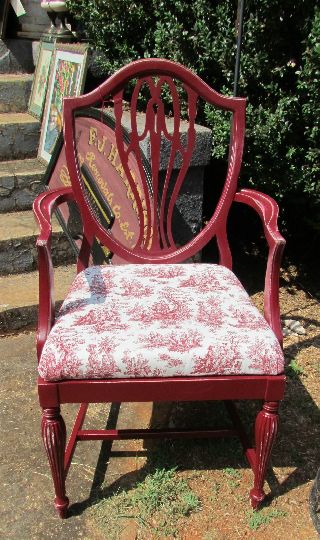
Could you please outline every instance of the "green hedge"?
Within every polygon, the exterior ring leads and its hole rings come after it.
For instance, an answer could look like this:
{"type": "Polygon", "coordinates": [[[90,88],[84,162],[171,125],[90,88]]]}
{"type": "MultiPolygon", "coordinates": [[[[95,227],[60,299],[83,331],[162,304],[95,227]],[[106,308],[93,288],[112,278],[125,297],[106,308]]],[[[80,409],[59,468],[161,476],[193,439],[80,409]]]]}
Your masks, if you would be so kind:
{"type": "MultiPolygon", "coordinates": [[[[241,185],[251,185],[274,196],[284,207],[287,220],[296,215],[303,216],[314,230],[320,230],[319,104],[320,9],[313,0],[246,0],[243,47],[238,94],[248,97],[246,147],[241,178],[241,185]]],[[[218,91],[232,94],[235,54],[235,24],[237,3],[230,0],[217,1],[207,0],[152,0],[146,1],[118,0],[67,0],[69,10],[79,22],[92,46],[103,53],[99,60],[101,73],[110,74],[130,61],[143,57],[164,57],[179,61],[193,70],[218,91]]],[[[213,157],[219,159],[225,156],[225,139],[229,124],[223,115],[207,107],[203,121],[214,129],[213,157]]]]}

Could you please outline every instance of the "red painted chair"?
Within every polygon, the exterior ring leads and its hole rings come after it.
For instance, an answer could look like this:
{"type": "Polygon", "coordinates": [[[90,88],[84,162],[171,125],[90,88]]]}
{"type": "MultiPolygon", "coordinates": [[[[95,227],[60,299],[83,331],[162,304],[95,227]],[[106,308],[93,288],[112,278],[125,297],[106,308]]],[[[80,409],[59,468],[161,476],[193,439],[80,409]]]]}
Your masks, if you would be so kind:
{"type": "Polygon", "coordinates": [[[37,347],[39,362],[39,399],[43,411],[42,434],[52,473],[55,491],[55,505],[61,517],[65,517],[69,502],[65,489],[65,480],[77,441],[83,440],[160,437],[190,437],[188,430],[82,430],[88,404],[109,402],[225,400],[234,425],[232,430],[194,432],[194,437],[225,436],[239,434],[246,456],[254,474],[254,485],[249,495],[255,509],[265,498],[263,487],[267,465],[278,427],[278,403],[283,398],[285,382],[278,294],[279,264],[285,242],[277,229],[278,206],[270,197],[250,189],[236,190],[241,163],[245,124],[245,99],[224,97],[213,90],[194,74],[182,66],[166,60],[147,59],[135,62],[121,69],[90,94],[64,100],[65,150],[72,186],[45,192],[36,199],[34,208],[41,230],[37,243],[39,253],[40,299],[37,347]],[[175,204],[192,158],[195,141],[195,120],[199,99],[232,113],[230,148],[225,185],[213,215],[200,232],[184,245],[176,245],[172,225],[175,204]],[[115,120],[115,134],[122,175],[127,180],[139,225],[136,241],[125,242],[109,228],[104,227],[88,194],[82,165],[84,160],[77,148],[76,112],[97,104],[112,107],[115,120]],[[261,218],[269,250],[265,281],[264,318],[256,309],[231,269],[232,261],[226,231],[229,209],[234,202],[251,206],[261,218]],[[54,310],[50,245],[52,212],[61,204],[74,199],[80,210],[83,223],[83,238],[78,260],[78,273],[56,320],[54,310]],[[233,400],[258,400],[264,401],[255,423],[255,444],[251,447],[242,429],[233,400]],[[96,239],[127,264],[90,266],[90,249],[96,239]],[[214,236],[217,241],[220,256],[219,264],[184,263],[198,253],[214,236]],[[60,413],[60,404],[81,403],[67,448],[65,424],[60,413]],[[179,132],[181,91],[177,90],[179,82],[188,105],[188,132],[183,143],[179,132]],[[165,177],[161,184],[159,177],[161,142],[165,137],[171,146],[165,177]],[[148,183],[141,143],[147,136],[149,141],[152,188],[148,183]],[[167,129],[162,91],[172,98],[172,130],[167,129]],[[137,108],[138,97],[142,92],[145,104],[144,126],[139,128],[137,108]],[[130,138],[125,140],[122,119],[125,114],[131,119],[130,138]],[[181,157],[179,175],[172,175],[176,153],[181,157]],[[124,89],[131,91],[130,109],[124,99],[124,89]],[[132,171],[133,161],[140,174],[139,183],[132,171]]]}

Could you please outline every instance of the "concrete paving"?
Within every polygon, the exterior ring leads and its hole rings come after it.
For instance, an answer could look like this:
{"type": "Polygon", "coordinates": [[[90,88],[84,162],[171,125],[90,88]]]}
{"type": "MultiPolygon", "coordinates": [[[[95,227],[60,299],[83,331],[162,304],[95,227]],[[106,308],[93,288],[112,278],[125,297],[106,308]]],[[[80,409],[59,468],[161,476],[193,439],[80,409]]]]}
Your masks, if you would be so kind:
{"type": "Polygon", "coordinates": [[[37,194],[44,190],[43,177],[46,167],[39,162],[35,157],[29,159],[17,160],[0,162],[0,212],[9,212],[19,210],[31,209],[34,200],[37,194]]]}
{"type": "MultiPolygon", "coordinates": [[[[125,484],[128,485],[136,476],[136,471],[143,467],[147,458],[147,453],[141,441],[117,441],[112,448],[114,454],[110,456],[110,444],[97,441],[80,443],[77,447],[67,482],[67,490],[70,501],[70,516],[65,520],[61,520],[56,514],[53,504],[53,487],[48,465],[40,434],[40,426],[41,416],[38,404],[36,386],[36,354],[34,333],[27,333],[0,339],[0,352],[2,375],[2,383],[0,389],[0,420],[2,428],[0,473],[2,480],[2,488],[0,492],[0,537],[5,539],[36,540],[54,539],[65,540],[84,538],[88,540],[102,538],[90,513],[90,509],[99,495],[108,496],[125,484]],[[128,452],[123,456],[119,456],[122,450],[128,452]]],[[[122,404],[121,407],[113,405],[110,428],[117,416],[117,427],[149,427],[152,408],[152,404],[122,404]]],[[[88,419],[92,428],[105,428],[109,407],[105,405],[97,405],[88,410],[88,419]]],[[[62,412],[65,419],[68,432],[76,411],[75,406],[64,406],[62,412]]],[[[162,420],[158,420],[151,425],[161,425],[162,420]]],[[[164,408],[160,415],[164,418],[164,408]]],[[[126,540],[136,538],[129,536],[126,540]]]]}
{"type": "MultiPolygon", "coordinates": [[[[36,221],[32,211],[24,211],[20,212],[17,212],[5,214],[0,214],[0,241],[5,241],[9,240],[13,238],[20,238],[20,239],[31,236],[36,236],[39,232],[39,228],[36,221]]],[[[56,220],[55,223],[55,231],[59,230],[58,225],[56,220]]]]}
{"type": "Polygon", "coordinates": [[[40,135],[40,122],[30,115],[26,113],[20,112],[14,113],[0,113],[0,160],[21,159],[35,157],[37,154],[40,135]]]}
{"type": "MultiPolygon", "coordinates": [[[[39,229],[32,211],[25,211],[0,214],[0,275],[15,274],[34,271],[37,267],[38,256],[36,246],[36,240],[39,229]]],[[[74,254],[67,238],[59,225],[57,220],[53,217],[52,224],[52,257],[54,265],[71,264],[74,260],[74,254]]]]}
{"type": "MultiPolygon", "coordinates": [[[[36,237],[39,233],[39,226],[32,211],[18,211],[13,213],[0,214],[0,242],[1,242],[15,238],[28,238],[32,236],[36,237]]],[[[61,232],[61,227],[56,217],[53,214],[52,221],[52,233],[61,232]]]]}
{"type": "Polygon", "coordinates": [[[0,74],[0,96],[1,94],[0,109],[0,113],[13,112],[23,112],[27,110],[33,77],[31,74],[0,74]]]}
{"type": "MultiPolygon", "coordinates": [[[[38,296],[39,282],[38,271],[23,274],[0,276],[0,289],[1,293],[0,302],[0,335],[6,333],[18,331],[26,327],[31,328],[35,328],[37,320],[38,306],[38,296]]],[[[54,294],[57,309],[65,297],[76,274],[76,270],[75,265],[65,266],[54,268],[55,286],[55,294],[54,294]]]]}

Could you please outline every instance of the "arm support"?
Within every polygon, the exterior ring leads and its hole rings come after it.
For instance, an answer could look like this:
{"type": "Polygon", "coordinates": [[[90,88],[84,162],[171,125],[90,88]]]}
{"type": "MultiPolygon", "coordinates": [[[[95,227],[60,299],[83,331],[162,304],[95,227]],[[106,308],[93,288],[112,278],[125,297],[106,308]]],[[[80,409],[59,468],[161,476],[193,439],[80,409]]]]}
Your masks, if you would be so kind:
{"type": "Polygon", "coordinates": [[[283,336],[280,319],[279,298],[279,276],[280,266],[283,250],[286,242],[279,232],[277,224],[278,214],[278,207],[275,201],[270,197],[257,191],[249,189],[242,189],[240,192],[236,193],[234,199],[236,202],[245,203],[256,211],[259,215],[263,224],[265,236],[268,243],[269,249],[265,280],[264,297],[264,315],[267,321],[273,330],[279,341],[282,345],[283,336]]]}
{"type": "Polygon", "coordinates": [[[58,205],[74,199],[71,187],[66,187],[47,191],[39,195],[35,200],[33,206],[33,210],[38,222],[40,228],[40,232],[36,244],[38,252],[39,282],[39,307],[38,320],[37,343],[37,354],[39,359],[45,342],[54,322],[55,314],[55,309],[53,279],[53,267],[51,255],[51,237],[52,231],[51,220],[52,214],[58,205]]]}

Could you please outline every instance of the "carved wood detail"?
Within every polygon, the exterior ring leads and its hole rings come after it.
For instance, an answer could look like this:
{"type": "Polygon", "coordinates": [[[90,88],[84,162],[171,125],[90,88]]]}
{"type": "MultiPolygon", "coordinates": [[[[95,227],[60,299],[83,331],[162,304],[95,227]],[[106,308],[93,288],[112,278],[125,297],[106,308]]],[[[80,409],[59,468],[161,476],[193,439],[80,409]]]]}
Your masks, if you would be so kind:
{"type": "Polygon", "coordinates": [[[68,497],[66,496],[65,487],[64,457],[66,442],[66,429],[64,421],[60,413],[60,407],[52,408],[43,409],[42,423],[41,427],[43,440],[51,469],[55,492],[54,504],[61,518],[66,517],[66,513],[69,503],[68,497]]]}
{"type": "Polygon", "coordinates": [[[258,414],[256,419],[255,428],[256,456],[254,475],[254,487],[250,492],[250,498],[253,509],[257,509],[265,497],[263,487],[265,479],[266,471],[271,453],[272,448],[278,429],[278,402],[265,402],[262,409],[258,414]]]}

